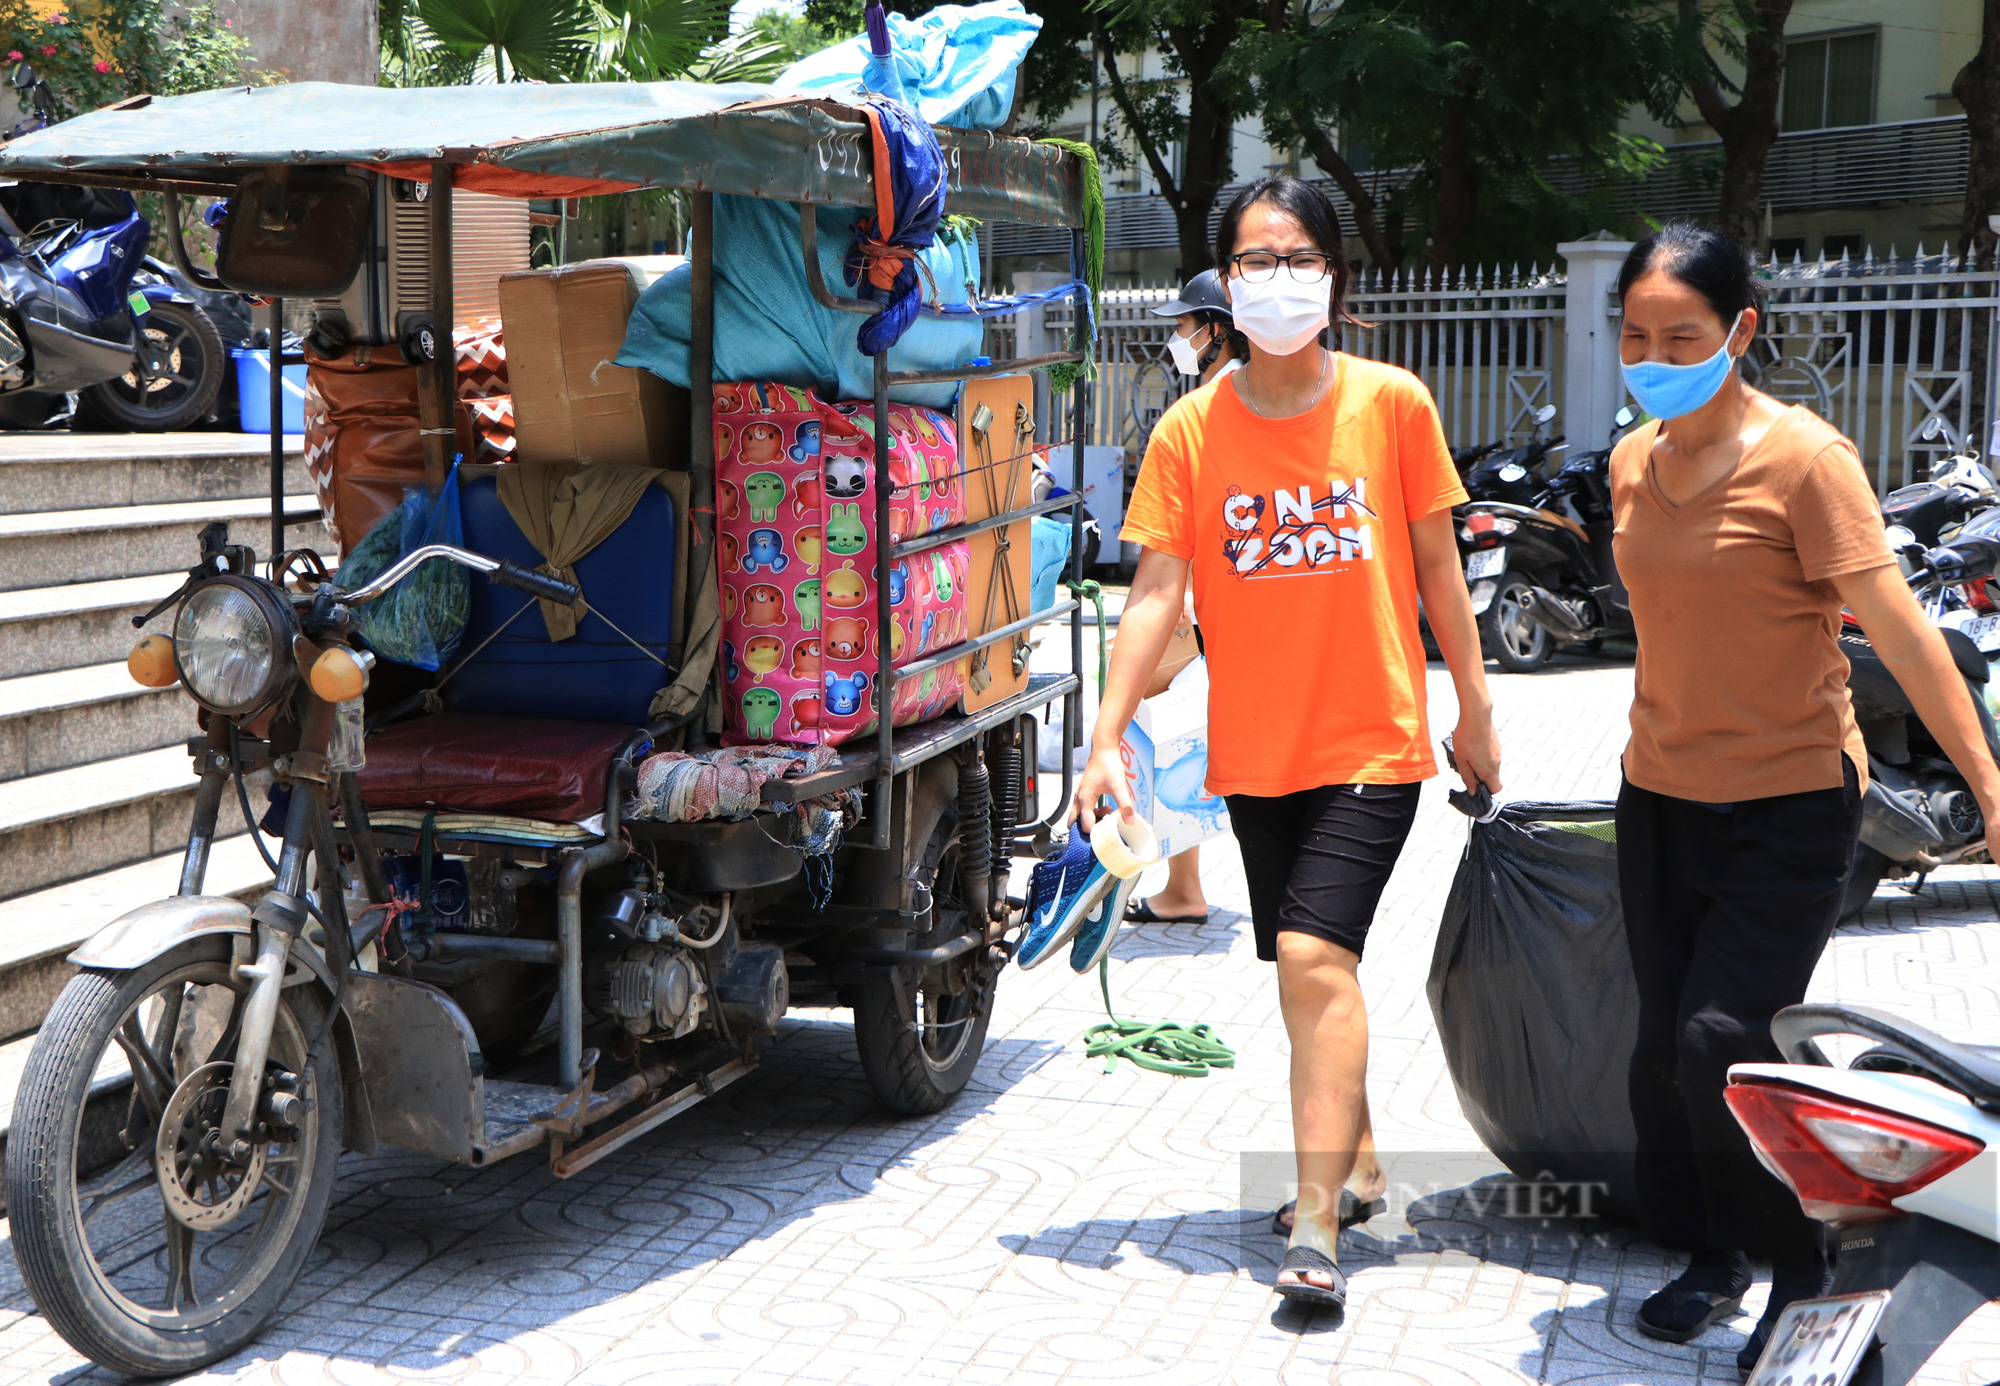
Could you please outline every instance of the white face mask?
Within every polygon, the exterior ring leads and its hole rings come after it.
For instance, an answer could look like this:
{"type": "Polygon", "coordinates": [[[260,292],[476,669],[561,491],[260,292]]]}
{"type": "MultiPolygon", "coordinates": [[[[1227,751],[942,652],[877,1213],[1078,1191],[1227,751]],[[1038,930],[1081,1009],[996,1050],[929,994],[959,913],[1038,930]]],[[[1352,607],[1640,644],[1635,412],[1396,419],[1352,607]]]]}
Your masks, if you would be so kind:
{"type": "Polygon", "coordinates": [[[1173,363],[1182,375],[1197,376],[1201,373],[1200,354],[1190,338],[1176,333],[1168,339],[1168,350],[1173,363]]]}
{"type": "Polygon", "coordinates": [[[1287,267],[1281,267],[1269,280],[1254,282],[1239,278],[1228,280],[1234,324],[1257,346],[1271,355],[1288,356],[1306,347],[1329,325],[1331,276],[1325,274],[1305,282],[1294,278],[1287,267]]]}

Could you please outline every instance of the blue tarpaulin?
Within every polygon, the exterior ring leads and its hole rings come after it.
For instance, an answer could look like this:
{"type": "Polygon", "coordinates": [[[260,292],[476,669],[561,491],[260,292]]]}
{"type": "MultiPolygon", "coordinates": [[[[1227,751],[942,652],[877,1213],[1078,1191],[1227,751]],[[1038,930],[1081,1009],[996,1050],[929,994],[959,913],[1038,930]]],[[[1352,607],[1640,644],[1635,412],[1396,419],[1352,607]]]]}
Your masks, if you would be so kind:
{"type": "MultiPolygon", "coordinates": [[[[856,343],[860,317],[820,306],[809,292],[800,251],[798,207],[788,204],[717,195],[714,201],[714,380],[769,381],[811,387],[828,401],[872,398],[874,366],[856,343]]],[[[636,306],[617,364],[645,368],[679,385],[688,385],[692,268],[683,264],[648,287],[636,306]]],[[[948,321],[920,315],[888,353],[892,371],[959,368],[979,353],[984,326],[975,316],[948,321]]],[[[975,241],[935,244],[919,254],[925,301],[935,293],[945,304],[968,305],[979,272],[975,241]]],[[[870,214],[859,208],[820,211],[819,259],[822,278],[830,286],[841,286],[850,223],[870,214]]],[[[953,407],[956,385],[894,387],[892,399],[944,409],[953,407]]]]}
{"type": "MultiPolygon", "coordinates": [[[[1013,107],[1018,65],[1034,42],[1043,22],[1015,0],[989,0],[970,6],[942,5],[914,19],[891,13],[887,21],[894,46],[893,59],[905,98],[929,124],[995,131],[1004,125],[1013,107]]],[[[865,34],[804,58],[780,75],[772,89],[787,94],[850,98],[860,93],[870,54],[865,34]]]]}

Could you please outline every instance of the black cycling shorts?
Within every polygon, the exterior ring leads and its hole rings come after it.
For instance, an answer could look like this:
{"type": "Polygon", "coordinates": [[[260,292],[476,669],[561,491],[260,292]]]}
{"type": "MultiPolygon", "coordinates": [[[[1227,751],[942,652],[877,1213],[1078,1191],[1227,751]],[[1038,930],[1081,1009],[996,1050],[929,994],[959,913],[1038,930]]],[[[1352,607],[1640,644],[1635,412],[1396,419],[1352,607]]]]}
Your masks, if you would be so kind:
{"type": "Polygon", "coordinates": [[[1241,851],[1251,902],[1257,957],[1276,961],[1276,935],[1283,931],[1311,934],[1360,955],[1380,898],[1414,820],[1420,785],[1411,784],[1324,786],[1275,797],[1225,795],[1235,838],[1241,851]]]}

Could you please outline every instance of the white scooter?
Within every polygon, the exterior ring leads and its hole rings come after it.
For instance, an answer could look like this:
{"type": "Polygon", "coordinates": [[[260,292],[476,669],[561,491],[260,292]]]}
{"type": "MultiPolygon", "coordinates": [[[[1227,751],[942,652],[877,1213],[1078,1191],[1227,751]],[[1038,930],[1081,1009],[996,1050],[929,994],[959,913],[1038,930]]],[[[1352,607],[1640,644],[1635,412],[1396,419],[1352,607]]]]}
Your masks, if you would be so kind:
{"type": "Polygon", "coordinates": [[[1750,1386],[1903,1386],[1970,1313],[2000,1295],[2000,1048],[1959,1044],[1872,1008],[1810,1004],[1788,1007],[1773,1020],[1772,1034],[1789,1063],[1733,1065],[1725,1097],[1762,1163],[1797,1195],[1806,1214],[1826,1224],[1835,1273],[1830,1295],[1788,1306],[1749,1380],[1750,1386]],[[1876,1042],[1844,1068],[1834,1067],[1814,1040],[1829,1035],[1856,1035],[1876,1042]]]}

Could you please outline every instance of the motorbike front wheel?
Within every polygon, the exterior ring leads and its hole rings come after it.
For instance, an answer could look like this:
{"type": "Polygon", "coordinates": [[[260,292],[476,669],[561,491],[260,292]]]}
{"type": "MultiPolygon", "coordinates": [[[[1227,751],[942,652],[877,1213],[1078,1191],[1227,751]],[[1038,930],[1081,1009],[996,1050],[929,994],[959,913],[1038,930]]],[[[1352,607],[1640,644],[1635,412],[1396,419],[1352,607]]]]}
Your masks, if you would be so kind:
{"type": "Polygon", "coordinates": [[[5,1168],[13,1249],[35,1304],[70,1346],[110,1371],[149,1377],[186,1373],[246,1346],[280,1308],[317,1241],[332,1193],[341,1143],[342,1095],[337,1046],[329,1037],[308,1069],[307,1051],[325,1015],[310,985],[287,988],[274,1026],[267,1072],[299,1074],[304,1110],[284,1139],[261,1140],[243,1165],[221,1159],[211,1143],[220,1116],[249,982],[232,977],[228,937],[193,940],[130,972],[82,971],[62,991],[33,1044],[16,1102],[5,1168]],[[105,1078],[131,1073],[127,1095],[110,1097],[125,1113],[119,1148],[128,1152],[108,1169],[94,1169],[84,1125],[102,1112],[105,1078]],[[94,1084],[100,1089],[92,1112],[85,1110],[94,1084]]]}
{"type": "Polygon", "coordinates": [[[125,375],[80,390],[73,427],[110,430],[163,431],[186,429],[198,423],[212,407],[220,391],[229,360],[215,325],[200,308],[185,304],[163,303],[151,306],[140,329],[158,351],[166,369],[160,374],[146,375],[136,358],[125,375]]]}
{"type": "Polygon", "coordinates": [[[1479,628],[1486,648],[1506,672],[1532,672],[1546,665],[1553,656],[1556,643],[1548,630],[1529,616],[1522,600],[1531,589],[1528,579],[1510,570],[1502,575],[1490,604],[1479,618],[1479,628]]]}

